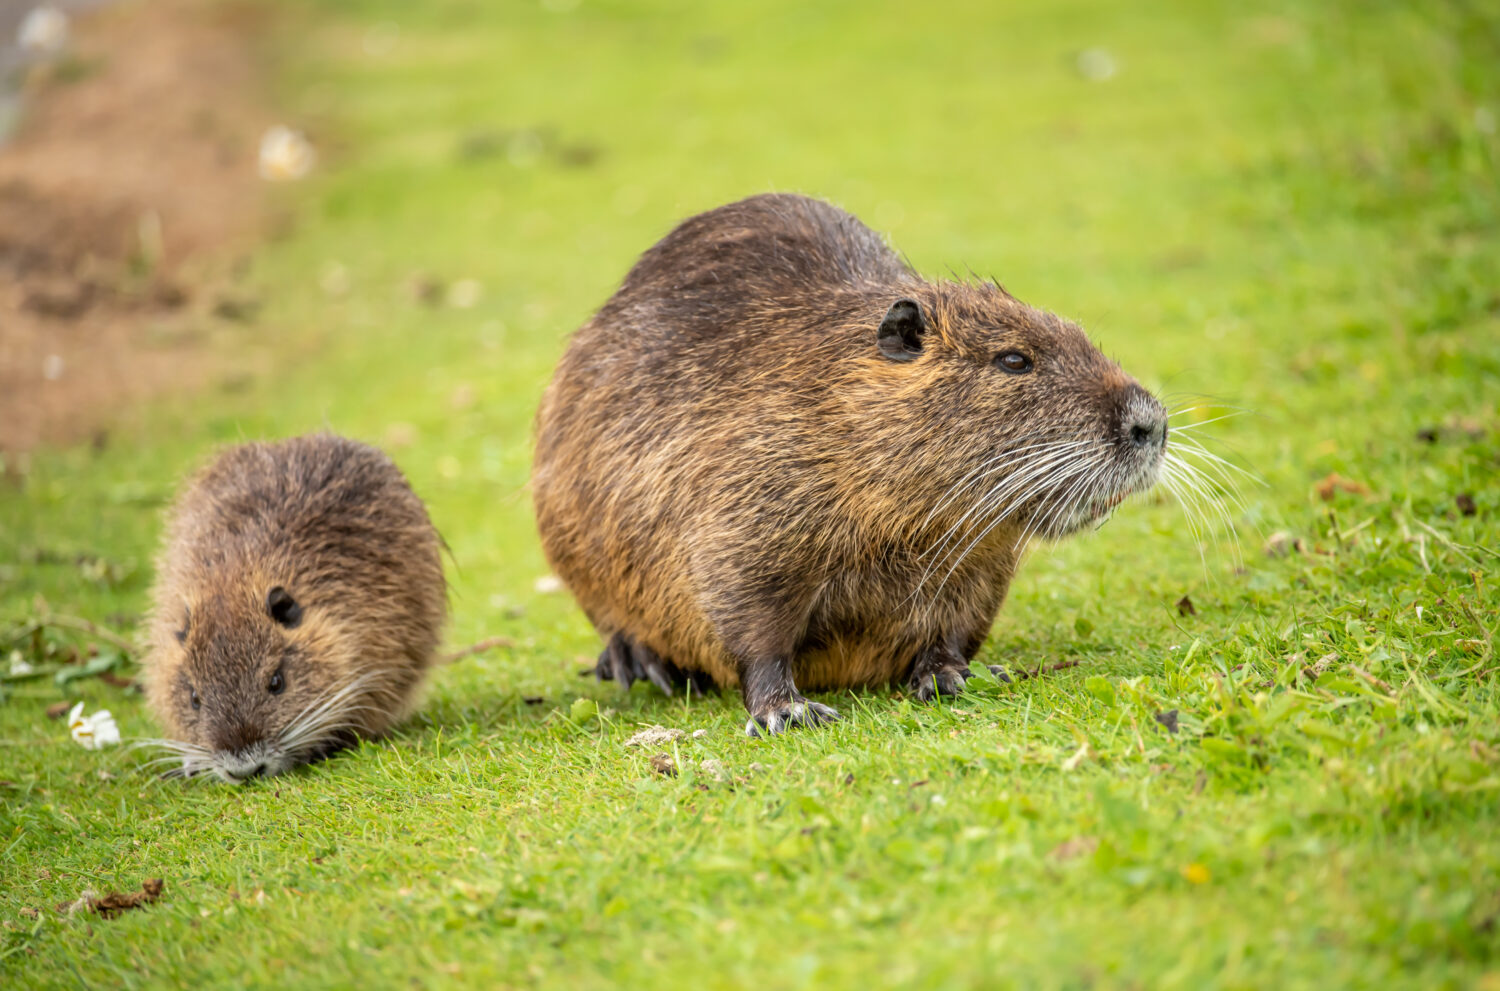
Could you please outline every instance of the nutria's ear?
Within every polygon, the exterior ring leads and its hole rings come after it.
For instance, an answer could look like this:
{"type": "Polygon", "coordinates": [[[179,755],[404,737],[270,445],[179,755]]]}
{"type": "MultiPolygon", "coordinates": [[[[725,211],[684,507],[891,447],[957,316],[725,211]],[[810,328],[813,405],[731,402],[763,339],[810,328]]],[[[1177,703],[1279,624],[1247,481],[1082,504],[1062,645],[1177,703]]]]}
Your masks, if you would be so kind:
{"type": "Polygon", "coordinates": [[[269,591],[266,604],[268,613],[275,622],[284,627],[291,628],[295,627],[299,624],[302,617],[302,608],[282,586],[276,586],[269,591]]]}
{"type": "Polygon", "coordinates": [[[904,297],[892,304],[882,321],[877,333],[877,346],[883,355],[893,361],[909,361],[914,359],[923,351],[923,339],[927,330],[926,321],[919,302],[904,297]]]}

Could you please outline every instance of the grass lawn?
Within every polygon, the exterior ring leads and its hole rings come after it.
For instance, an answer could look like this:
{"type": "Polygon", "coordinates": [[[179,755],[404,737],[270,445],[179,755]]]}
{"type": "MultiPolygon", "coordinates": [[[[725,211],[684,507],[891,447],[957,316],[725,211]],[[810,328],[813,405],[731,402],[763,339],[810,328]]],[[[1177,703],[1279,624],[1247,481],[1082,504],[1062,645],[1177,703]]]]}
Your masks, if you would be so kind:
{"type": "MultiPolygon", "coordinates": [[[[269,46],[287,119],[308,129],[322,153],[315,177],[284,191],[290,233],[258,251],[246,279],[264,301],[253,335],[277,357],[275,374],[238,376],[122,421],[107,447],[42,450],[0,501],[0,982],[11,988],[136,986],[1500,988],[1500,413],[1500,18],[1480,4],[987,2],[690,4],[359,0],[309,10],[286,5],[269,46]],[[770,188],[825,196],[886,231],[924,274],[992,273],[1025,300],[1079,320],[1128,370],[1181,405],[1251,410],[1198,431],[1265,481],[1244,487],[1235,536],[1196,541],[1181,506],[1164,498],[1129,503],[1097,534],[1037,554],[1020,575],[983,656],[1016,669],[1076,660],[1077,665],[928,707],[883,690],[831,697],[844,722],[769,740],[745,739],[739,698],[671,699],[576,677],[598,640],[565,594],[547,594],[526,488],[532,411],[569,333],[609,295],[636,255],[685,215],[770,188]],[[162,508],[181,477],[220,444],[329,427],[389,448],[451,544],[452,645],[507,635],[516,645],[436,670],[420,712],[391,736],[294,774],[243,786],[155,779],[139,751],[84,751],[43,710],[64,699],[112,709],[127,737],[157,735],[138,697],[98,679],[10,678],[4,656],[48,609],[133,630],[145,603],[162,508]],[[84,890],[132,890],[147,876],[166,879],[161,902],[110,920],[52,911],[84,890]],[[623,741],[649,724],[681,728],[671,779],[623,741]]],[[[54,630],[42,645],[88,642],[54,630]]]]}

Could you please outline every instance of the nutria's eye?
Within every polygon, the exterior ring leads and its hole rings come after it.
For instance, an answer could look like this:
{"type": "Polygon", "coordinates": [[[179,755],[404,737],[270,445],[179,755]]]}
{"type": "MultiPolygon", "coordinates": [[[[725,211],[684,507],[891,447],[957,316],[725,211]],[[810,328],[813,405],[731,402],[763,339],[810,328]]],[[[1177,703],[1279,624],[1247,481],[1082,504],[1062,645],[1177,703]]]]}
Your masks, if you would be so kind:
{"type": "Polygon", "coordinates": [[[997,356],[994,363],[1007,372],[1014,374],[1023,374],[1031,371],[1034,367],[1031,358],[1017,351],[1008,351],[997,356]]]}
{"type": "Polygon", "coordinates": [[[279,695],[285,690],[285,679],[281,669],[278,669],[271,677],[268,686],[268,691],[273,695],[279,695]]]}
{"type": "Polygon", "coordinates": [[[298,625],[302,616],[301,607],[283,587],[278,586],[271,589],[268,593],[266,607],[269,614],[277,623],[284,627],[292,628],[298,625]]]}
{"type": "Polygon", "coordinates": [[[198,694],[195,689],[190,689],[190,702],[192,709],[197,710],[201,709],[201,701],[198,694]]]}

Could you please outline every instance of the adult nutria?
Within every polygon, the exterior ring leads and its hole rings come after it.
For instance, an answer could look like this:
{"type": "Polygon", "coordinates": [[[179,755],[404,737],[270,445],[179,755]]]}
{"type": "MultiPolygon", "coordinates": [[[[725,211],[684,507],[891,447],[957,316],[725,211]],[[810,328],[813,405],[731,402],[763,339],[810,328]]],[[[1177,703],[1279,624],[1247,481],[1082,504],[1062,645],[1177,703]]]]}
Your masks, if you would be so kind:
{"type": "Polygon", "coordinates": [[[1166,449],[1167,415],[1160,403],[1092,345],[1077,325],[1025,305],[996,285],[924,281],[859,220],[827,204],[796,195],[762,195],[687,219],[641,257],[611,300],[577,332],[539,408],[532,487],[546,555],[608,644],[595,673],[627,682],[645,676],[667,690],[687,679],[742,687],[751,735],[837,718],[837,713],[798,692],[901,682],[921,698],[960,691],[1029,541],[1063,537],[1101,519],[1126,496],[1154,484],[1166,449]]]}
{"type": "Polygon", "coordinates": [[[326,433],[272,443],[250,443],[228,449],[192,481],[171,512],[152,599],[146,678],[148,704],[174,740],[160,741],[182,758],[182,773],[210,770],[228,782],[275,774],[333,751],[357,735],[378,735],[404,714],[433,655],[446,614],[446,589],[440,559],[441,541],[422,504],[396,466],[380,450],[326,433]]]}

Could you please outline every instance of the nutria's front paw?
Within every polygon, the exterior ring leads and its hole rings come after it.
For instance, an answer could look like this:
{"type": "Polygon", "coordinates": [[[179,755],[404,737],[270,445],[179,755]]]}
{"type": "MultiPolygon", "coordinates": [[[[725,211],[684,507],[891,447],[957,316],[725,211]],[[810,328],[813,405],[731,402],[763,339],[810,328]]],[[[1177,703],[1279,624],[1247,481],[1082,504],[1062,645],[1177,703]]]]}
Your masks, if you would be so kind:
{"type": "Polygon", "coordinates": [[[908,689],[919,701],[930,702],[940,695],[948,696],[957,695],[962,691],[970,673],[969,668],[953,665],[927,670],[919,674],[914,674],[908,684],[908,689]]]}
{"type": "Polygon", "coordinates": [[[745,728],[747,735],[753,737],[778,734],[793,726],[814,726],[822,723],[835,721],[841,718],[838,712],[830,707],[796,695],[790,701],[769,704],[760,710],[753,713],[745,728]]]}

